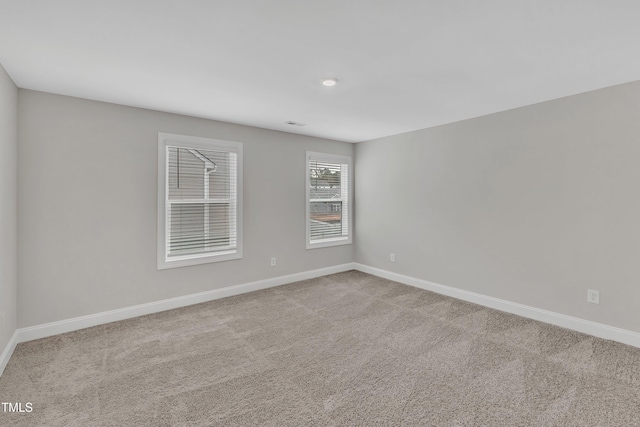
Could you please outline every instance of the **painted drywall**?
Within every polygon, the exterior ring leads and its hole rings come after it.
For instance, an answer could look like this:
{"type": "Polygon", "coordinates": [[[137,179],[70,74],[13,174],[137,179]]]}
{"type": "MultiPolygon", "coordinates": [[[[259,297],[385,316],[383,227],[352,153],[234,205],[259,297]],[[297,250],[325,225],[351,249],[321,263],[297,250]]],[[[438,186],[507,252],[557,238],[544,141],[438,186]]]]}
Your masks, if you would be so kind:
{"type": "Polygon", "coordinates": [[[353,262],[353,245],[305,250],[305,150],[352,155],[352,144],[303,136],[20,89],[18,96],[19,155],[18,172],[19,211],[18,296],[18,327],[26,327],[244,283],[353,262]],[[157,145],[158,131],[241,142],[244,147],[244,259],[157,271],[156,265],[157,177],[157,145]],[[270,267],[270,257],[277,257],[277,267],[270,267]]]}
{"type": "Polygon", "coordinates": [[[10,77],[0,64],[0,354],[5,349],[17,327],[17,239],[16,235],[17,223],[17,96],[18,90],[10,77]]]}
{"type": "Polygon", "coordinates": [[[385,270],[514,302],[634,331],[640,331],[640,190],[640,81],[474,119],[357,144],[355,152],[356,262],[385,270]],[[586,303],[587,289],[600,290],[600,305],[586,303]],[[390,253],[396,253],[396,263],[390,262],[390,253]]]}

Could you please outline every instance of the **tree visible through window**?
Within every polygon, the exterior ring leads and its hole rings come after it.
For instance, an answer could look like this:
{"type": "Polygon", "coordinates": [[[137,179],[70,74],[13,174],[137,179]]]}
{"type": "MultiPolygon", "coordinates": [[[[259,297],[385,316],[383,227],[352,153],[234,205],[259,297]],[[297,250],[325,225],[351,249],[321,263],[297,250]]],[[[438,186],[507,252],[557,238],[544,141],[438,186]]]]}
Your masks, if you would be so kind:
{"type": "Polygon", "coordinates": [[[339,156],[308,152],[307,157],[307,247],[326,246],[351,242],[351,237],[349,223],[349,180],[350,158],[343,156],[339,156]]]}

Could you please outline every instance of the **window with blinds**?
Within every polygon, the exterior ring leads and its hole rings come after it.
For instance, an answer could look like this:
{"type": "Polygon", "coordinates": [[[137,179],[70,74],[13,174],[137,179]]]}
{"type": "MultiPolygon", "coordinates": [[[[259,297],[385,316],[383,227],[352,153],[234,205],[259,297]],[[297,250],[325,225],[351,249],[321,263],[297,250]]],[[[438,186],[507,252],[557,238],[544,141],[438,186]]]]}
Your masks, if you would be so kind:
{"type": "Polygon", "coordinates": [[[351,243],[350,186],[351,158],[342,156],[311,152],[307,152],[306,184],[307,192],[307,207],[306,211],[307,223],[307,248],[323,247],[351,243]]]}
{"type": "Polygon", "coordinates": [[[165,268],[241,258],[241,175],[242,147],[239,143],[200,138],[166,134],[159,134],[159,175],[158,268],[165,268]]]}

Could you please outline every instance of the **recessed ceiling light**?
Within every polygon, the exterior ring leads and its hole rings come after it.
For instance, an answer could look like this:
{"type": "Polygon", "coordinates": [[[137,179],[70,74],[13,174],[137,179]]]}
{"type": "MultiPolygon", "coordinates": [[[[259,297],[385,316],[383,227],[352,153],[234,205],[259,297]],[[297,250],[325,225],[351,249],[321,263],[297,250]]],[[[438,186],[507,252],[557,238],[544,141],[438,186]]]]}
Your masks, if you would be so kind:
{"type": "Polygon", "coordinates": [[[322,80],[322,84],[325,86],[329,86],[328,87],[336,85],[338,83],[338,79],[334,78],[326,78],[322,80]]]}

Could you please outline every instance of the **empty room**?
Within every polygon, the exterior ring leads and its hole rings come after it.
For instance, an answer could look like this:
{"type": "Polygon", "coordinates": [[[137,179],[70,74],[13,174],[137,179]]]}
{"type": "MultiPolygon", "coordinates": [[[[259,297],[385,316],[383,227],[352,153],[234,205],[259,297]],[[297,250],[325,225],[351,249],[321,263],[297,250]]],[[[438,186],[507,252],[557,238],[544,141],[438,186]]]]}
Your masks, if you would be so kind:
{"type": "Polygon", "coordinates": [[[640,426],[640,25],[640,2],[621,0],[373,1],[149,0],[0,0],[0,426],[640,426]]]}

